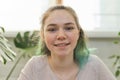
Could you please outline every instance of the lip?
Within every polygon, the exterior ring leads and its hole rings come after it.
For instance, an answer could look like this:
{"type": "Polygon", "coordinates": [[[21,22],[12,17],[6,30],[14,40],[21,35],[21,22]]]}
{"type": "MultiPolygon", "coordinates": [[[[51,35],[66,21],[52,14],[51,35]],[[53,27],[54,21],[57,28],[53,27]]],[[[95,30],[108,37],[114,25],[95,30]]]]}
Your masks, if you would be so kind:
{"type": "Polygon", "coordinates": [[[59,47],[64,47],[69,45],[71,43],[56,43],[58,44],[54,44],[54,46],[59,47]]]}

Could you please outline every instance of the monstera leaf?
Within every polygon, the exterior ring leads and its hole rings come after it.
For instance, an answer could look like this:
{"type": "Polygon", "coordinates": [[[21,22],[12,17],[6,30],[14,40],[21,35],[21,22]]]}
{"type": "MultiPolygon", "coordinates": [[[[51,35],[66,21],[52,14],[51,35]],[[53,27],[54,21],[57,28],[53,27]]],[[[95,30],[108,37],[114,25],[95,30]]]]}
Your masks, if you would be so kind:
{"type": "Polygon", "coordinates": [[[5,31],[3,27],[0,27],[0,61],[5,64],[6,64],[7,61],[13,61],[16,55],[16,53],[15,52],[11,50],[10,45],[9,43],[8,45],[8,40],[3,36],[5,35],[3,35],[5,31]]]}
{"type": "Polygon", "coordinates": [[[14,37],[14,42],[15,46],[25,53],[24,55],[23,53],[23,56],[28,55],[29,56],[33,54],[34,55],[35,54],[34,50],[37,49],[37,45],[39,40],[39,33],[38,35],[39,32],[38,31],[34,31],[31,33],[28,31],[26,31],[23,35],[19,32],[15,38],[14,37]]]}
{"type": "Polygon", "coordinates": [[[39,38],[40,38],[39,33],[38,31],[33,31],[32,33],[29,31],[24,32],[23,34],[19,32],[18,33],[14,39],[14,43],[16,47],[20,50],[21,54],[18,58],[16,62],[13,66],[6,78],[5,80],[9,80],[9,79],[17,65],[22,58],[22,57],[26,57],[26,56],[30,57],[36,54],[36,51],[38,47],[37,44],[38,46],[39,38]]]}

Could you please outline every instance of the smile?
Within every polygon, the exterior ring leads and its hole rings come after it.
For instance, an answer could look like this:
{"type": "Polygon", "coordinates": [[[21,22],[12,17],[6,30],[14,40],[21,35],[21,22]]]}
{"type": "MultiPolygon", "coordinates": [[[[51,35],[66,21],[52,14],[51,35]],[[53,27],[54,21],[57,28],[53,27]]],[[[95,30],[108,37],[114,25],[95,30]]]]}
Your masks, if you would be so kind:
{"type": "Polygon", "coordinates": [[[54,46],[61,47],[69,45],[71,43],[61,43],[57,44],[54,44],[54,46]]]}

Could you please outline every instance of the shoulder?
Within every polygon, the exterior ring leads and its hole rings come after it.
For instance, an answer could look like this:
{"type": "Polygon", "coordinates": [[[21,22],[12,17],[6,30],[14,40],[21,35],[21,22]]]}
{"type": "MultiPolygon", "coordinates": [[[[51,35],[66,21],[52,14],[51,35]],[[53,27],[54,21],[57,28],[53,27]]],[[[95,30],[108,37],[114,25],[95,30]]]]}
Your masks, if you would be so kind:
{"type": "Polygon", "coordinates": [[[90,60],[96,60],[97,59],[98,61],[99,57],[96,55],[90,54],[89,59],[90,60]]]}
{"type": "Polygon", "coordinates": [[[98,56],[94,55],[91,55],[91,53],[88,59],[88,62],[86,64],[83,68],[83,69],[80,70],[79,77],[80,79],[89,80],[116,80],[114,75],[112,73],[108,68],[98,56]]]}
{"type": "Polygon", "coordinates": [[[47,63],[47,56],[43,55],[39,55],[41,56],[34,56],[30,59],[29,60],[24,67],[21,72],[20,76],[20,80],[23,80],[23,78],[27,78],[24,80],[29,80],[27,79],[32,80],[35,78],[36,78],[36,74],[43,69],[44,69],[44,67],[47,63]]]}
{"type": "Polygon", "coordinates": [[[43,67],[47,64],[47,56],[45,55],[41,55],[39,56],[34,56],[27,62],[26,66],[28,66],[32,68],[33,69],[34,68],[35,69],[39,68],[39,69],[43,67]]]}
{"type": "Polygon", "coordinates": [[[91,66],[93,70],[94,68],[94,70],[97,75],[98,77],[99,75],[100,80],[116,80],[114,76],[110,70],[107,66],[102,60],[102,58],[101,60],[98,56],[94,55],[90,55],[88,62],[88,63],[89,68],[91,66]]]}
{"type": "Polygon", "coordinates": [[[88,59],[88,61],[86,65],[86,66],[90,68],[90,67],[96,71],[97,73],[98,71],[98,70],[102,69],[103,67],[103,69],[107,67],[103,61],[101,60],[103,59],[101,59],[96,55],[91,54],[88,59]]]}
{"type": "Polygon", "coordinates": [[[88,63],[100,64],[104,62],[96,55],[93,55],[91,54],[88,59],[88,63]]]}
{"type": "Polygon", "coordinates": [[[41,55],[39,56],[34,56],[28,61],[38,62],[39,63],[44,61],[48,58],[47,57],[46,55],[41,55]]]}

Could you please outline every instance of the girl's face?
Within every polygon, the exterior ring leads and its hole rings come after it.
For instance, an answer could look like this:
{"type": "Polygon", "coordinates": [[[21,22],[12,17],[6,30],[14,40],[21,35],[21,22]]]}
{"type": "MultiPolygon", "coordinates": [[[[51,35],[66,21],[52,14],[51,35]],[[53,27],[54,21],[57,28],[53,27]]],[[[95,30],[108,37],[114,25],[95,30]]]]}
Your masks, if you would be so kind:
{"type": "Polygon", "coordinates": [[[46,46],[47,46],[51,53],[51,55],[64,56],[69,55],[73,55],[74,49],[76,47],[77,41],[79,37],[79,31],[76,25],[76,23],[72,15],[68,12],[64,10],[56,10],[52,12],[51,12],[49,16],[46,18],[44,27],[44,31],[43,35],[46,46]]]}

